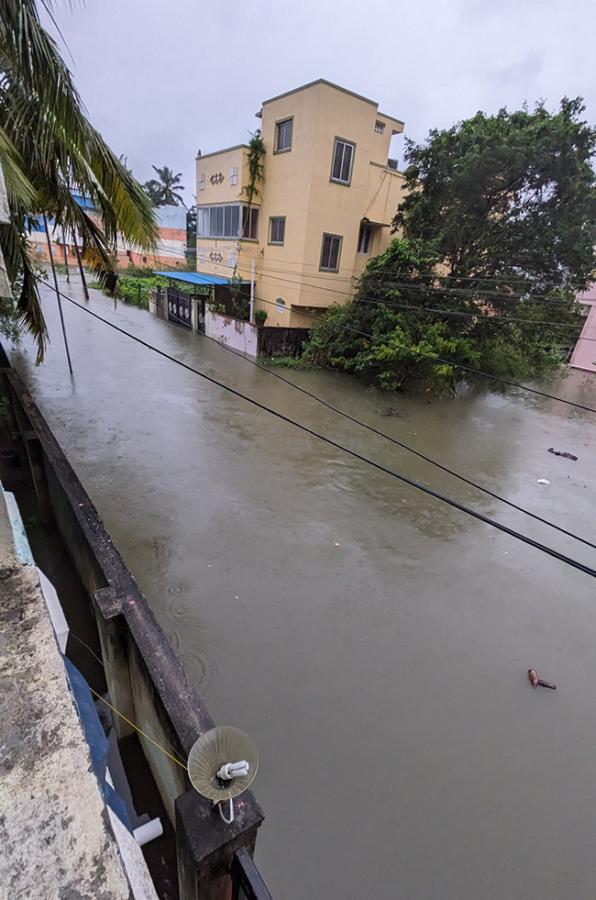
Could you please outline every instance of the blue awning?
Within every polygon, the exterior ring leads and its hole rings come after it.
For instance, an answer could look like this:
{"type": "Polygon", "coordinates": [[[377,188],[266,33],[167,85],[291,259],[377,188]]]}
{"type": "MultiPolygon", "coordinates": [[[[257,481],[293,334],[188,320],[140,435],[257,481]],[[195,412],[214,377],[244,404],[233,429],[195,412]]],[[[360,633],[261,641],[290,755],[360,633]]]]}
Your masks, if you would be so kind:
{"type": "MultiPolygon", "coordinates": [[[[154,274],[179,281],[197,285],[208,285],[223,286],[231,284],[233,279],[225,277],[197,272],[180,272],[175,270],[173,271],[154,271],[154,274]]],[[[242,279],[242,283],[251,283],[242,279]]]]}

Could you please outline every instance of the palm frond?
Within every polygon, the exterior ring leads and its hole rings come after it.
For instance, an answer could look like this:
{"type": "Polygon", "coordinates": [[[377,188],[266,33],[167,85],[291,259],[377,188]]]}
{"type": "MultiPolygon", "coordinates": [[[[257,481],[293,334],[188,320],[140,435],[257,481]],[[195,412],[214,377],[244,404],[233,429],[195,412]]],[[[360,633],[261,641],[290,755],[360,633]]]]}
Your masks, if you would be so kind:
{"type": "MultiPolygon", "coordinates": [[[[32,268],[28,265],[26,240],[19,241],[26,214],[46,213],[80,233],[85,253],[99,272],[105,274],[112,265],[110,251],[120,233],[133,247],[146,251],[155,250],[158,233],[151,202],[125,165],[115,155],[88,121],[70,72],[61,57],[55,42],[42,27],[34,0],[0,0],[0,161],[4,166],[12,222],[0,231],[1,245],[11,280],[22,279],[19,307],[22,311],[25,326],[37,336],[40,355],[44,346],[44,326],[32,268]],[[80,191],[94,203],[102,218],[101,228],[78,205],[72,196],[72,189],[80,191]],[[27,301],[31,304],[30,313],[24,312],[27,301]]],[[[41,0],[43,6],[51,14],[54,0],[41,0]]]]}

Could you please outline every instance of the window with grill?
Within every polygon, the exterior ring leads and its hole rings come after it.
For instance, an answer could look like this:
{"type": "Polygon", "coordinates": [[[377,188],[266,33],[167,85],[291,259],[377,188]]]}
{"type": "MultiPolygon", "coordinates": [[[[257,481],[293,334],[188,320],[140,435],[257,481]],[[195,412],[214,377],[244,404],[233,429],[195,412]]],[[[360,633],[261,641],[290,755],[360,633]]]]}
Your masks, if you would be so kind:
{"type": "Polygon", "coordinates": [[[236,167],[232,167],[230,173],[230,185],[232,186],[236,186],[238,182],[238,168],[236,167]]]}
{"type": "Polygon", "coordinates": [[[199,180],[199,190],[201,191],[205,190],[205,175],[201,173],[199,180]]]}
{"type": "Polygon", "coordinates": [[[349,185],[351,181],[353,162],[355,150],[355,145],[351,142],[336,137],[335,141],[331,176],[331,180],[340,184],[349,185]]]}
{"type": "Polygon", "coordinates": [[[339,263],[342,241],[342,236],[324,233],[323,235],[320,265],[320,270],[334,272],[339,271],[339,263]]]}
{"type": "Polygon", "coordinates": [[[380,134],[384,134],[385,130],[385,123],[379,120],[376,120],[374,129],[376,133],[380,134]]]}
{"type": "Polygon", "coordinates": [[[370,226],[362,223],[360,227],[357,252],[364,254],[368,254],[372,234],[372,230],[370,226]]]}
{"type": "Polygon", "coordinates": [[[285,217],[270,217],[270,225],[269,242],[270,244],[283,245],[285,236],[285,217]]]}
{"type": "Polygon", "coordinates": [[[258,222],[259,212],[258,208],[244,206],[243,209],[243,222],[242,237],[246,239],[251,239],[256,240],[258,236],[258,222]]]}
{"type": "Polygon", "coordinates": [[[292,143],[293,123],[292,117],[284,120],[277,122],[275,127],[276,131],[275,148],[275,152],[282,152],[291,150],[292,143]]]}

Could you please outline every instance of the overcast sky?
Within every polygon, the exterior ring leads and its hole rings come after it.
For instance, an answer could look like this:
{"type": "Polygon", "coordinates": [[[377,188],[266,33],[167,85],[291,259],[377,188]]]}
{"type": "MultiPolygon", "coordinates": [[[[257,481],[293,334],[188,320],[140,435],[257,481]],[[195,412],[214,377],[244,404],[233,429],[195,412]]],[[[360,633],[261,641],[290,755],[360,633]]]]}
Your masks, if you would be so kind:
{"type": "Polygon", "coordinates": [[[194,193],[194,161],[198,147],[204,153],[246,141],[259,122],[253,117],[263,100],[321,76],[379,102],[381,110],[404,120],[408,136],[421,141],[431,127],[445,127],[482,109],[489,112],[542,98],[553,108],[563,95],[585,97],[589,121],[596,121],[596,68],[594,64],[595,0],[421,0],[407,3],[384,0],[217,0],[209,4],[195,0],[89,0],[71,10],[66,0],[58,0],[56,17],[71,53],[63,49],[92,122],[118,154],[125,153],[136,177],[143,181],[152,176],[151,163],[183,172],[188,202],[194,193]]]}

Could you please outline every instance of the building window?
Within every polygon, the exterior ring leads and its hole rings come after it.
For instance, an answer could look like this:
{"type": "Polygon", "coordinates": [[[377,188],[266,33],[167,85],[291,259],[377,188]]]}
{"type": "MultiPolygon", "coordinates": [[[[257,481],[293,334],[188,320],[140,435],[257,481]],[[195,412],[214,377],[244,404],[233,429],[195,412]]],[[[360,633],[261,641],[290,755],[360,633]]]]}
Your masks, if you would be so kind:
{"type": "Polygon", "coordinates": [[[371,226],[364,223],[361,223],[359,235],[357,253],[368,254],[372,232],[371,226]]]}
{"type": "Polygon", "coordinates": [[[323,237],[320,264],[320,270],[335,272],[339,271],[339,263],[342,240],[342,236],[324,233],[323,237]]]}
{"type": "Polygon", "coordinates": [[[205,188],[205,175],[201,173],[199,180],[199,190],[204,192],[205,188]]]}
{"type": "Polygon", "coordinates": [[[205,262],[205,249],[203,248],[199,248],[197,256],[199,264],[204,264],[205,262]]]}
{"type": "Polygon", "coordinates": [[[284,120],[277,122],[275,128],[275,152],[277,153],[291,150],[292,143],[293,123],[292,117],[284,120]]]}
{"type": "Polygon", "coordinates": [[[228,254],[228,267],[233,268],[236,266],[237,259],[235,251],[230,251],[228,254]]]}
{"type": "Polygon", "coordinates": [[[250,208],[238,203],[227,205],[198,206],[197,215],[197,238],[220,238],[237,239],[241,237],[256,239],[258,224],[258,208],[250,208]]]}
{"type": "Polygon", "coordinates": [[[282,297],[281,299],[279,296],[276,300],[276,310],[279,312],[284,313],[286,310],[286,306],[285,302],[282,297]]]}
{"type": "Polygon", "coordinates": [[[243,220],[242,237],[246,239],[251,239],[256,240],[258,236],[258,225],[259,209],[254,207],[245,207],[243,209],[243,220]]]}
{"type": "Polygon", "coordinates": [[[285,217],[270,217],[269,244],[280,245],[284,245],[285,231],[285,217]]]}
{"type": "Polygon", "coordinates": [[[232,186],[236,186],[238,182],[238,168],[233,166],[230,172],[230,185],[232,186]]]}
{"type": "Polygon", "coordinates": [[[380,134],[384,134],[385,130],[385,123],[379,120],[376,120],[375,123],[374,129],[376,133],[380,134]]]}
{"type": "Polygon", "coordinates": [[[334,148],[333,160],[331,176],[331,180],[345,185],[349,185],[351,181],[353,163],[355,148],[355,144],[336,137],[334,148]]]}

